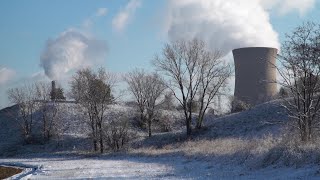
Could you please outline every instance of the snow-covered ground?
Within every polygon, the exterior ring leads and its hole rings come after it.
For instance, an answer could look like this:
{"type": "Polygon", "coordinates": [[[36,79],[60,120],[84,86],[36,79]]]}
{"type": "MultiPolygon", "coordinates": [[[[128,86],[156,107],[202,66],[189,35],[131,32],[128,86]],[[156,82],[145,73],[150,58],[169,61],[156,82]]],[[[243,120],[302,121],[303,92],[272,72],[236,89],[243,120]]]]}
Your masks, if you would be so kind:
{"type": "Polygon", "coordinates": [[[71,156],[36,158],[26,158],[0,159],[0,163],[22,163],[26,165],[40,166],[40,168],[31,175],[24,179],[320,179],[320,169],[314,166],[310,166],[301,168],[275,168],[271,167],[255,170],[251,170],[241,165],[227,165],[220,162],[211,161],[210,159],[204,159],[190,158],[178,155],[167,155],[155,157],[137,156],[129,156],[121,155],[112,157],[108,156],[91,157],[77,156],[71,156]]]}
{"type": "MultiPolygon", "coordinates": [[[[301,146],[286,142],[283,137],[285,124],[289,121],[286,114],[277,100],[254,107],[247,111],[232,114],[220,117],[207,116],[204,130],[195,132],[192,139],[186,140],[185,129],[177,111],[165,112],[169,120],[175,119],[172,128],[173,132],[155,133],[150,139],[141,129],[132,143],[130,151],[126,154],[98,155],[84,154],[91,150],[87,135],[86,129],[81,125],[82,121],[78,116],[78,109],[73,105],[66,105],[63,125],[67,124],[68,128],[64,131],[64,138],[57,147],[54,141],[43,145],[22,145],[19,139],[19,129],[15,128],[16,123],[6,115],[4,111],[0,111],[0,152],[3,156],[0,160],[0,164],[35,166],[40,168],[24,179],[131,179],[320,179],[320,143],[301,146]]],[[[109,111],[133,114],[131,108],[120,105],[112,105],[109,111]]]]}

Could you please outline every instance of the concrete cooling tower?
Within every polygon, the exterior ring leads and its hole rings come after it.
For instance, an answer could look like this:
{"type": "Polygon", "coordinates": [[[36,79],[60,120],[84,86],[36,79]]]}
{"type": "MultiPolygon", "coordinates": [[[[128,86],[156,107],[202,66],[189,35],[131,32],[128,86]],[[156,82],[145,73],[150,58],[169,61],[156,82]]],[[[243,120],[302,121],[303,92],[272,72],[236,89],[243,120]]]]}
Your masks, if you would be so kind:
{"type": "Polygon", "coordinates": [[[233,52],[235,68],[235,88],[234,95],[236,99],[253,106],[270,100],[277,93],[276,74],[277,76],[276,68],[272,66],[276,63],[277,48],[257,47],[249,47],[245,48],[234,49],[233,52]]]}

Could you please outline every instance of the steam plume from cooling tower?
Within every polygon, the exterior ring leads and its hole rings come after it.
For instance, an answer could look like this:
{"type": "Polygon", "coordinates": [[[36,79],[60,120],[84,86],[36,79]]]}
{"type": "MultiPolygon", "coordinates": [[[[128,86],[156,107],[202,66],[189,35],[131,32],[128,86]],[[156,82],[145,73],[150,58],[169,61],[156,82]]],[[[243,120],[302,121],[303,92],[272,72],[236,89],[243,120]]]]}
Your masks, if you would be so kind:
{"type": "Polygon", "coordinates": [[[278,34],[273,29],[269,19],[269,15],[260,0],[170,0],[168,7],[168,13],[166,30],[170,39],[175,40],[183,38],[199,38],[205,41],[209,47],[220,50],[225,54],[236,48],[244,47],[259,46],[279,48],[278,34]]]}

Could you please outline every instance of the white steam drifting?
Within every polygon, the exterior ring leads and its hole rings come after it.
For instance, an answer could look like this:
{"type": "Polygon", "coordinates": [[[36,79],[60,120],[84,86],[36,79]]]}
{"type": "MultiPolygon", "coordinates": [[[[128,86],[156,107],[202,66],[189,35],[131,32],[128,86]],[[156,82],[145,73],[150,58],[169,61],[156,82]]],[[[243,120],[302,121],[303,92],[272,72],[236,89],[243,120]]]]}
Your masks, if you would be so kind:
{"type": "Polygon", "coordinates": [[[168,0],[168,14],[166,22],[166,30],[170,40],[199,38],[203,40],[212,48],[222,51],[223,53],[227,53],[236,48],[252,46],[259,46],[280,48],[280,44],[278,39],[278,35],[273,28],[270,22],[269,15],[269,11],[278,12],[278,15],[283,15],[290,12],[297,12],[302,15],[315,6],[315,0],[168,0]]]}
{"type": "Polygon", "coordinates": [[[224,53],[228,53],[231,49],[249,46],[263,46],[279,48],[278,34],[274,30],[269,21],[269,16],[259,1],[253,0],[175,0],[171,0],[169,3],[169,14],[167,22],[167,32],[170,40],[200,38],[206,42],[210,48],[218,49],[224,53]]]}
{"type": "Polygon", "coordinates": [[[74,30],[69,30],[62,33],[55,39],[49,39],[46,44],[45,48],[40,58],[40,65],[44,70],[45,74],[51,79],[60,79],[64,77],[68,73],[80,68],[92,66],[102,62],[106,58],[107,50],[107,46],[104,41],[98,40],[78,31],[74,30]]]}

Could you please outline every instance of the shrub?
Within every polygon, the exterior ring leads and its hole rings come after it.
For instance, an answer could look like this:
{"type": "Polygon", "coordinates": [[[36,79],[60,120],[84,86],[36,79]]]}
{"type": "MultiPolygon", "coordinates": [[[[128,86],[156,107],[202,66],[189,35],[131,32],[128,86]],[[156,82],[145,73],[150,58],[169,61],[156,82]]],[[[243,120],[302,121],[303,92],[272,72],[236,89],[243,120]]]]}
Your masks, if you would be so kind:
{"type": "Polygon", "coordinates": [[[163,112],[158,114],[156,119],[155,120],[155,127],[158,127],[159,131],[163,132],[167,132],[172,131],[172,122],[171,122],[172,120],[169,114],[167,113],[163,113],[163,112]]]}
{"type": "Polygon", "coordinates": [[[129,131],[129,122],[127,117],[123,115],[119,115],[118,117],[115,117],[107,123],[105,128],[104,129],[105,141],[108,147],[113,151],[119,151],[128,147],[129,139],[129,138],[131,134],[129,131]]]}
{"type": "Polygon", "coordinates": [[[248,104],[238,99],[234,98],[231,101],[231,112],[233,112],[231,113],[244,111],[250,109],[251,105],[250,107],[250,104],[248,104]]]}

